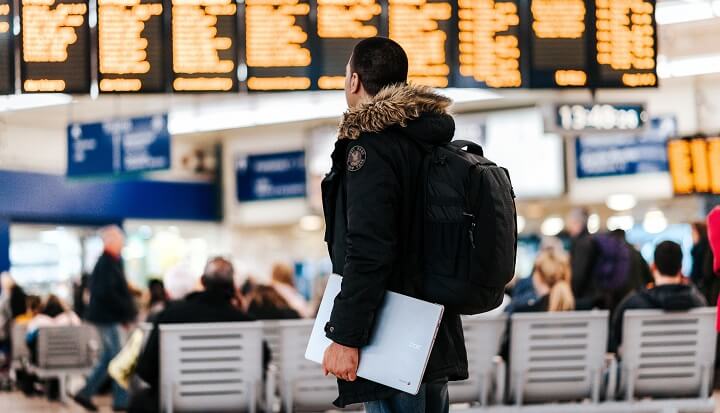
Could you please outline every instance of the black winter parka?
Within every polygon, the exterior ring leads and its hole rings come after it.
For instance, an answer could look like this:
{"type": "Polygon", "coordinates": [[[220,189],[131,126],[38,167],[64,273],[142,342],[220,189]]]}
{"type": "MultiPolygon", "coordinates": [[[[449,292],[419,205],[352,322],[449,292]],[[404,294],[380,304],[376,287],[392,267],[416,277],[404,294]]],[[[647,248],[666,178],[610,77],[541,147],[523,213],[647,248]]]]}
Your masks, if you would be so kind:
{"type": "MultiPolygon", "coordinates": [[[[455,124],[447,109],[451,101],[428,88],[410,85],[399,85],[383,89],[368,102],[346,112],[340,125],[338,141],[335,146],[332,169],[322,183],[327,242],[334,272],[343,276],[342,289],[336,300],[330,321],[325,327],[326,336],[337,343],[350,347],[361,348],[368,344],[377,311],[387,290],[416,297],[418,278],[421,274],[423,215],[419,195],[423,188],[418,179],[424,152],[433,146],[449,142],[454,134],[455,124]]],[[[424,378],[426,382],[438,379],[461,380],[468,378],[468,365],[460,315],[445,312],[424,378]]],[[[354,382],[339,381],[339,397],[334,403],[340,407],[355,403],[384,399],[396,394],[396,390],[359,378],[354,382]]]]}

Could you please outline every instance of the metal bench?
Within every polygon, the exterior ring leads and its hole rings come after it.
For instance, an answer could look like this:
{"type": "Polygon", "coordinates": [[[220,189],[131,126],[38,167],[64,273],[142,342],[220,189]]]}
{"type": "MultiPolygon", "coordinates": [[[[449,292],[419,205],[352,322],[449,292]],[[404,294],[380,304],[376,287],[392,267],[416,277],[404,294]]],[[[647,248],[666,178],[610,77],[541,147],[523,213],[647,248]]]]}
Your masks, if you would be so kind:
{"type": "Polygon", "coordinates": [[[311,411],[315,412],[333,409],[337,409],[331,403],[338,395],[336,379],[332,376],[324,376],[321,368],[318,364],[305,359],[305,351],[313,328],[314,320],[294,320],[278,322],[280,342],[278,359],[281,382],[280,386],[284,409],[285,413],[290,413],[294,411],[311,411]]]}
{"type": "Polygon", "coordinates": [[[244,410],[254,413],[257,407],[257,392],[262,380],[263,341],[262,323],[235,322],[229,323],[179,324],[160,324],[160,408],[162,412],[187,411],[231,411],[244,410]]]}
{"type": "Polygon", "coordinates": [[[468,356],[470,378],[468,380],[449,383],[449,393],[451,403],[474,403],[479,402],[481,406],[486,406],[491,399],[490,390],[494,385],[495,391],[492,399],[496,402],[501,402],[504,396],[505,382],[505,365],[501,358],[497,356],[501,341],[507,325],[507,316],[503,314],[490,316],[481,315],[479,316],[463,317],[462,322],[468,356]]]}
{"type": "Polygon", "coordinates": [[[37,330],[37,363],[31,364],[28,369],[41,379],[57,378],[59,382],[59,394],[61,401],[65,402],[67,397],[66,390],[67,381],[69,377],[86,375],[90,372],[93,362],[93,353],[91,349],[91,342],[93,337],[94,329],[90,324],[80,326],[44,327],[37,330]]]}
{"type": "Polygon", "coordinates": [[[637,397],[678,397],[707,399],[710,393],[711,378],[714,366],[716,343],[715,318],[717,309],[708,307],[691,310],[687,312],[664,312],[660,310],[628,310],[624,315],[622,340],[621,385],[626,400],[630,401],[637,397]]]}
{"type": "Polygon", "coordinates": [[[518,407],[525,402],[543,402],[576,401],[590,398],[595,404],[600,400],[601,382],[605,368],[605,352],[608,334],[608,311],[588,311],[586,312],[562,312],[514,314],[512,318],[510,351],[509,355],[510,373],[510,396],[518,407]]]}

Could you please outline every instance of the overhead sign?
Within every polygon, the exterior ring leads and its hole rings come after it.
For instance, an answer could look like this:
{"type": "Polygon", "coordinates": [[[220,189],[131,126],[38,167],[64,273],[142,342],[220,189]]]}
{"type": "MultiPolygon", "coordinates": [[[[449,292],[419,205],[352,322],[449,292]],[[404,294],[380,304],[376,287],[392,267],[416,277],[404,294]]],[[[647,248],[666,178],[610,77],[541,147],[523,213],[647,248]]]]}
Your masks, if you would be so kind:
{"type": "Polygon", "coordinates": [[[163,42],[163,5],[161,0],[97,0],[98,25],[98,79],[100,92],[163,92],[165,88],[165,76],[163,42]]]}
{"type": "Polygon", "coordinates": [[[135,118],[117,119],[104,122],[85,124],[71,124],[67,127],[68,145],[68,164],[67,175],[75,177],[101,175],[116,175],[166,169],[170,168],[170,135],[167,128],[167,114],[135,118]]]}
{"type": "Polygon", "coordinates": [[[243,202],[306,197],[306,167],[304,150],[279,153],[251,155],[243,155],[236,158],[235,166],[236,176],[236,193],[238,201],[243,202]]]}
{"type": "Polygon", "coordinates": [[[90,93],[90,88],[89,5],[89,0],[20,0],[21,10],[20,15],[22,39],[21,44],[21,83],[23,92],[43,92],[90,93]]]}
{"type": "Polygon", "coordinates": [[[675,194],[711,193],[720,195],[720,137],[696,137],[671,140],[667,146],[670,169],[675,194]]]}
{"type": "Polygon", "coordinates": [[[624,131],[629,131],[643,128],[648,117],[643,104],[624,104],[620,105],[604,104],[596,104],[592,105],[580,104],[564,104],[556,107],[555,114],[555,127],[562,131],[570,131],[574,132],[585,131],[611,131],[615,130],[624,131]]]}
{"type": "Polygon", "coordinates": [[[668,138],[677,132],[674,118],[653,118],[650,123],[650,128],[644,133],[637,135],[629,134],[597,135],[577,138],[575,142],[576,176],[579,179],[601,177],[630,175],[668,171],[668,160],[666,146],[668,138]]]}
{"type": "MultiPolygon", "coordinates": [[[[90,93],[92,69],[96,72],[99,92],[215,92],[329,89],[342,89],[346,62],[359,39],[380,35],[396,40],[408,53],[410,81],[435,87],[499,88],[623,88],[656,86],[657,39],[654,15],[656,0],[222,0],[0,0],[0,81],[9,77],[13,86],[19,76],[23,92],[90,93]],[[3,63],[13,61],[12,53],[21,58],[20,74],[3,74],[3,63]],[[12,40],[12,29],[21,31],[20,41],[12,40]]],[[[0,83],[0,94],[15,92],[0,83]]]]}

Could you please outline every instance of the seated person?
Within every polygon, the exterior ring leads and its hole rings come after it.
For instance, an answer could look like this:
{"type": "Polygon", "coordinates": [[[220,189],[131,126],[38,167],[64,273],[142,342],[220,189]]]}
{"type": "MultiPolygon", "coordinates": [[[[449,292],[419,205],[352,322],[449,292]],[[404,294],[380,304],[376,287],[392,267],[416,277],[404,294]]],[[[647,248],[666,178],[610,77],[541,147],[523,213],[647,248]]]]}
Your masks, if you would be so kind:
{"type": "Polygon", "coordinates": [[[660,309],[668,311],[685,311],[692,308],[701,307],[706,305],[705,299],[695,287],[687,282],[681,272],[683,255],[680,245],[671,241],[665,241],[657,245],[654,254],[654,262],[651,267],[654,280],[654,287],[643,289],[625,298],[619,305],[612,319],[608,352],[617,352],[622,340],[623,318],[626,310],[635,309],[660,309]]]}
{"type": "MultiPolygon", "coordinates": [[[[570,261],[568,254],[558,249],[541,250],[536,259],[531,279],[538,298],[514,305],[513,312],[546,312],[573,311],[575,307],[575,302],[570,283],[571,274],[570,261]]],[[[507,361],[509,352],[509,339],[510,325],[508,325],[501,349],[500,354],[507,361]]]]}
{"type": "MultiPolygon", "coordinates": [[[[52,294],[47,297],[45,302],[40,305],[39,312],[28,322],[27,327],[26,343],[30,352],[30,359],[33,364],[37,364],[37,339],[39,329],[46,327],[75,326],[81,325],[81,319],[58,297],[52,294]]],[[[16,372],[19,388],[27,395],[31,395],[39,392],[35,387],[40,382],[35,374],[31,374],[24,370],[16,372]]],[[[49,399],[54,400],[59,399],[59,384],[57,379],[45,380],[45,393],[49,399]]]]}
{"type": "Polygon", "coordinates": [[[45,327],[70,326],[77,326],[81,325],[81,319],[58,297],[52,294],[47,297],[47,298],[40,312],[27,324],[27,330],[26,341],[31,354],[31,362],[37,363],[37,337],[39,329],[45,327]]]}
{"type": "Polygon", "coordinates": [[[288,303],[277,291],[274,287],[265,285],[259,285],[255,287],[250,296],[248,312],[253,318],[261,320],[297,319],[301,318],[299,313],[290,307],[288,303]]]}
{"type": "Polygon", "coordinates": [[[26,298],[26,312],[14,318],[14,325],[27,325],[33,318],[39,314],[42,307],[42,300],[39,296],[35,295],[28,295],[26,298]]]}
{"type": "Polygon", "coordinates": [[[307,301],[299,292],[295,284],[293,269],[289,265],[281,263],[277,263],[273,266],[271,278],[272,280],[272,285],[276,290],[285,300],[301,317],[308,318],[314,316],[314,311],[309,305],[307,301]]]}
{"type": "Polygon", "coordinates": [[[151,387],[138,393],[131,398],[129,412],[158,412],[158,407],[160,362],[159,357],[159,324],[252,321],[252,319],[242,311],[232,305],[232,301],[235,295],[234,270],[230,262],[222,258],[214,258],[209,261],[201,278],[201,283],[204,290],[187,295],[185,299],[168,303],[167,308],[158,313],[151,333],[145,348],[138,361],[135,373],[151,387]]]}

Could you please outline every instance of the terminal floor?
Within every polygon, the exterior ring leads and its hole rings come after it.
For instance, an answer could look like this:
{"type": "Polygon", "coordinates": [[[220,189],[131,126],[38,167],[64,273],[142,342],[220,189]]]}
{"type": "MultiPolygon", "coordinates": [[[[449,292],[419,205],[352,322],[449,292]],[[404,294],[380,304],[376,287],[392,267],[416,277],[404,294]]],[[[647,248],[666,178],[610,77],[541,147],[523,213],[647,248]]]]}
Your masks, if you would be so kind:
{"type": "MultiPolygon", "coordinates": [[[[35,397],[29,398],[25,396],[20,392],[2,392],[0,395],[0,412],[6,413],[84,413],[85,411],[73,402],[69,401],[65,404],[57,402],[51,402],[43,397],[35,397]]],[[[111,398],[107,396],[95,398],[95,402],[100,408],[100,412],[105,413],[112,412],[111,405],[111,398]]],[[[451,409],[451,413],[482,413],[485,409],[473,408],[469,408],[465,406],[458,406],[451,409]]],[[[716,402],[716,408],[715,413],[720,413],[720,391],[715,393],[714,398],[716,402]]],[[[579,409],[577,413],[582,413],[584,409],[578,405],[579,409]]],[[[527,410],[523,413],[529,413],[527,410]]]]}

